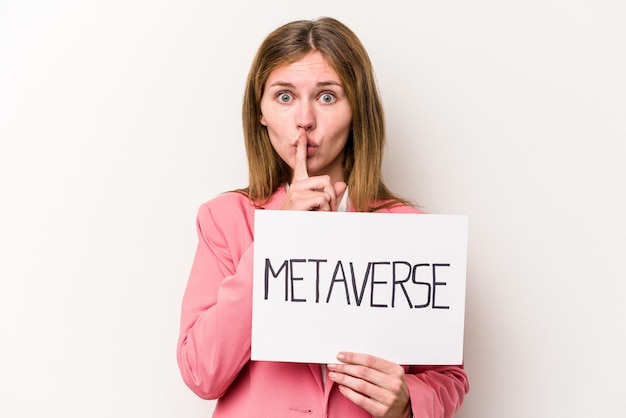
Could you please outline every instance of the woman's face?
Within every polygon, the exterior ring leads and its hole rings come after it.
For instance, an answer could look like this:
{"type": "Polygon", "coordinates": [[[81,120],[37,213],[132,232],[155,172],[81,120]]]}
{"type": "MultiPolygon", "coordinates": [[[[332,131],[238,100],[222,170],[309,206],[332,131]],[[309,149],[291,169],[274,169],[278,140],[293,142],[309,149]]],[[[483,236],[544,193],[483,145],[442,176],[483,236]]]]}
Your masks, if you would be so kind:
{"type": "Polygon", "coordinates": [[[261,124],[267,127],[270,140],[273,147],[278,154],[293,170],[296,156],[296,148],[299,140],[307,141],[307,170],[310,176],[328,174],[334,182],[343,181],[343,151],[351,129],[352,117],[351,107],[338,75],[319,52],[312,52],[295,62],[278,68],[271,72],[266,82],[261,102],[261,124]]]}

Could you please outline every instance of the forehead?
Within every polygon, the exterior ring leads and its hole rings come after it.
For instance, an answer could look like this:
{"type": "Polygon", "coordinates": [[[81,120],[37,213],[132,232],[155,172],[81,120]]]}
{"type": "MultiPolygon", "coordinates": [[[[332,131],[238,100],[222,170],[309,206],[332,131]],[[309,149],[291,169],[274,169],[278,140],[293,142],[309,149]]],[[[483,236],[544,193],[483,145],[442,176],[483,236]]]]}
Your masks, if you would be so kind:
{"type": "Polygon", "coordinates": [[[319,82],[331,81],[340,82],[340,77],[324,56],[319,52],[315,51],[305,55],[297,61],[280,66],[272,71],[269,76],[267,82],[268,85],[279,82],[293,82],[298,81],[302,82],[306,81],[319,82]]]}

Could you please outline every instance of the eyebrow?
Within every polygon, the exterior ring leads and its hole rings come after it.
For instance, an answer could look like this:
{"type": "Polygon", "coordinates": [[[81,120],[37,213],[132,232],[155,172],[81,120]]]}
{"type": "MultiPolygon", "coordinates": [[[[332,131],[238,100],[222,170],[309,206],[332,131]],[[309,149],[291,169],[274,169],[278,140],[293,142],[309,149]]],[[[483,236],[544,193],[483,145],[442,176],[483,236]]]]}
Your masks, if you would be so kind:
{"type": "MultiPolygon", "coordinates": [[[[322,81],[324,82],[320,82],[316,83],[316,87],[337,86],[343,88],[343,86],[341,83],[334,81],[322,81]]],[[[295,88],[295,85],[291,83],[287,82],[277,81],[268,86],[269,87],[284,87],[295,88]]]]}

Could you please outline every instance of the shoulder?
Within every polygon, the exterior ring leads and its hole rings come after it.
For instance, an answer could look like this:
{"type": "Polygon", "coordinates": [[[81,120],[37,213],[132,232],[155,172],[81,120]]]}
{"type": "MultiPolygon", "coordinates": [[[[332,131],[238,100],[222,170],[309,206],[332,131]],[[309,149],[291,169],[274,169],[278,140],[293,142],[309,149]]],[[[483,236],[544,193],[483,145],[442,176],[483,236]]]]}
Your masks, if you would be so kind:
{"type": "Polygon", "coordinates": [[[426,213],[417,207],[407,204],[399,202],[394,203],[391,201],[382,203],[382,206],[380,209],[375,210],[375,212],[382,213],[400,213],[421,214],[426,213]]]}
{"type": "Polygon", "coordinates": [[[200,207],[200,212],[209,211],[216,215],[222,214],[226,215],[232,212],[248,208],[251,204],[248,198],[245,194],[234,191],[230,191],[221,194],[203,203],[200,207]]]}
{"type": "Polygon", "coordinates": [[[198,226],[202,229],[212,229],[216,228],[223,231],[239,225],[248,223],[253,216],[254,211],[254,207],[246,195],[238,192],[225,192],[203,203],[198,210],[198,226]]]}
{"type": "Polygon", "coordinates": [[[225,192],[205,202],[200,206],[199,213],[199,217],[204,217],[208,216],[215,217],[222,219],[240,219],[242,215],[252,220],[255,209],[279,209],[282,205],[286,194],[285,187],[281,185],[265,202],[255,202],[251,200],[245,192],[235,191],[225,192]]]}
{"type": "Polygon", "coordinates": [[[243,193],[235,191],[229,191],[218,195],[215,197],[205,202],[201,205],[201,209],[204,208],[208,209],[212,211],[223,211],[227,212],[237,207],[242,208],[249,206],[250,202],[247,196],[243,193]]]}

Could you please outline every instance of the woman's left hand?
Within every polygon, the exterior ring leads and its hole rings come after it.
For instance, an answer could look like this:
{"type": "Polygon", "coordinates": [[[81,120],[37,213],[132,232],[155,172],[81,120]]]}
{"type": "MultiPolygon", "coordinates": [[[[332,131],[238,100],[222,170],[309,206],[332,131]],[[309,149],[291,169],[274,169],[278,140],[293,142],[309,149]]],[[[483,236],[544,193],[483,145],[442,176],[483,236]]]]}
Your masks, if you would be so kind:
{"type": "Polygon", "coordinates": [[[409,393],[406,382],[404,369],[398,364],[373,356],[359,353],[341,352],[337,357],[343,364],[328,364],[329,377],[333,382],[337,383],[342,394],[354,403],[364,409],[376,418],[408,418],[411,412],[409,393]]]}

